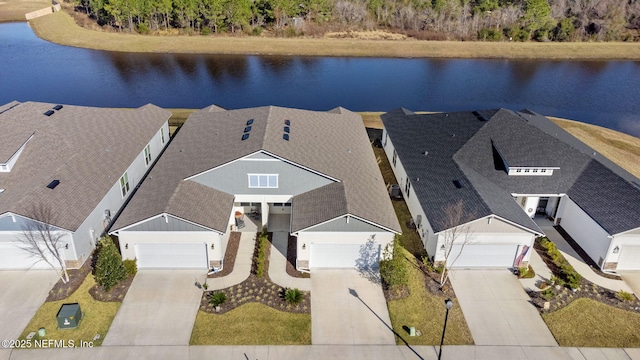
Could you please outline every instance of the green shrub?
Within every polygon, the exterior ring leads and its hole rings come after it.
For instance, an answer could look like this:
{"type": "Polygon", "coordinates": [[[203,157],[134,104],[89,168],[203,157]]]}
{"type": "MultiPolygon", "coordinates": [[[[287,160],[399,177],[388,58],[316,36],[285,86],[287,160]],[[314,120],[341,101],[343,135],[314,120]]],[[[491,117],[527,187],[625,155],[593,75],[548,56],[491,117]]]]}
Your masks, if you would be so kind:
{"type": "Polygon", "coordinates": [[[259,242],[258,247],[258,251],[257,256],[255,260],[256,264],[256,276],[260,278],[264,277],[265,265],[265,261],[266,255],[265,253],[268,241],[266,234],[264,235],[260,235],[257,241],[259,242]]]}
{"type": "Polygon", "coordinates": [[[389,286],[395,286],[406,285],[408,282],[408,274],[405,259],[402,253],[402,249],[397,235],[392,242],[385,247],[382,260],[380,260],[380,267],[379,271],[382,278],[389,286]]]}
{"type": "Polygon", "coordinates": [[[210,295],[209,299],[209,303],[216,307],[222,305],[227,299],[227,297],[225,293],[221,291],[217,291],[219,292],[214,292],[210,295]]]}
{"type": "Polygon", "coordinates": [[[631,293],[627,292],[623,290],[621,290],[616,293],[616,296],[619,300],[624,301],[633,301],[634,299],[634,295],[631,293]]]}
{"type": "Polygon", "coordinates": [[[532,267],[530,265],[527,267],[519,267],[518,272],[518,276],[519,278],[528,279],[533,278],[535,275],[535,273],[532,267]]]}
{"type": "Polygon", "coordinates": [[[552,288],[547,288],[544,290],[540,292],[542,293],[540,293],[543,298],[548,301],[552,299],[555,295],[555,294],[552,288]]]}
{"type": "Polygon", "coordinates": [[[256,26],[252,28],[251,33],[250,35],[255,36],[261,36],[262,32],[263,32],[263,28],[260,26],[256,26]]]}
{"type": "Polygon", "coordinates": [[[564,278],[571,289],[577,289],[579,286],[582,276],[575,271],[572,266],[567,263],[564,263],[561,267],[561,272],[564,278]]]}
{"type": "Polygon", "coordinates": [[[304,296],[304,295],[299,289],[295,288],[287,288],[285,292],[284,297],[286,302],[293,305],[298,304],[303,300],[304,296]]]}
{"type": "Polygon", "coordinates": [[[139,23],[136,27],[136,31],[141,34],[148,35],[150,32],[149,26],[147,24],[143,23],[139,23]]]}
{"type": "Polygon", "coordinates": [[[201,28],[200,33],[201,35],[206,36],[211,34],[211,28],[204,26],[206,27],[201,28]]]}
{"type": "Polygon", "coordinates": [[[111,238],[107,236],[100,240],[100,250],[96,264],[94,277],[96,282],[104,287],[105,291],[108,291],[128,276],[120,254],[111,238]]]}
{"type": "Polygon", "coordinates": [[[556,285],[563,286],[565,285],[565,281],[561,277],[554,275],[552,275],[550,279],[551,282],[556,285]]]}
{"type": "Polygon", "coordinates": [[[478,38],[479,40],[488,41],[501,41],[503,38],[502,30],[493,28],[483,28],[485,29],[481,29],[478,33],[478,38]]]}
{"type": "Polygon", "coordinates": [[[130,276],[135,275],[137,272],[137,260],[135,259],[128,259],[123,261],[126,272],[127,275],[130,276]]]}

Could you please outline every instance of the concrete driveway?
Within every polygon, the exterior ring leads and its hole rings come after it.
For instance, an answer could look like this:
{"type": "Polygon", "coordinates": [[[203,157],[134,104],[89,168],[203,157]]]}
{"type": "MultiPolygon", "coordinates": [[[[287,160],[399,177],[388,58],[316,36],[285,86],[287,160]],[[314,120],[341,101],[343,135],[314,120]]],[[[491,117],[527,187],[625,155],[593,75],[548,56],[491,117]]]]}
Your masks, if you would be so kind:
{"type": "Polygon", "coordinates": [[[202,284],[206,275],[204,271],[182,270],[139,270],[103,342],[103,346],[114,345],[188,345],[203,291],[194,286],[196,279],[202,284]]]}
{"type": "Polygon", "coordinates": [[[509,270],[452,270],[450,277],[455,292],[476,345],[510,345],[533,346],[557,346],[556,342],[537,310],[529,303],[530,299],[516,278],[509,270]]]}
{"type": "Polygon", "coordinates": [[[363,277],[356,270],[343,269],[339,270],[314,270],[311,275],[312,344],[316,345],[323,344],[395,344],[395,340],[386,304],[381,286],[363,277]]]}
{"type": "Polygon", "coordinates": [[[0,315],[0,339],[17,339],[32,318],[35,313],[47,298],[49,292],[58,280],[57,274],[52,270],[26,270],[22,271],[0,271],[0,315]]]}

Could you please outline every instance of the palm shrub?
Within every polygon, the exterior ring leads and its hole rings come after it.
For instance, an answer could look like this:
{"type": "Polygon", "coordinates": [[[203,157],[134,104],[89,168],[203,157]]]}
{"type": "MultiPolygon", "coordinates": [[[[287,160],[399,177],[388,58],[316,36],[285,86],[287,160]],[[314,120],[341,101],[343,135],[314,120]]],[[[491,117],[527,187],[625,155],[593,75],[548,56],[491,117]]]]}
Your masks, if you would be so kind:
{"type": "Polygon", "coordinates": [[[209,303],[216,307],[222,305],[225,301],[226,303],[227,298],[225,293],[221,291],[217,291],[219,292],[214,292],[210,295],[209,299],[209,303]]]}
{"type": "Polygon", "coordinates": [[[102,285],[106,292],[108,291],[127,277],[127,270],[126,270],[120,254],[114,243],[110,237],[108,236],[100,239],[100,250],[96,264],[94,276],[96,283],[102,285]]]}
{"type": "Polygon", "coordinates": [[[299,289],[295,288],[287,288],[285,292],[284,297],[286,302],[293,305],[300,303],[303,299],[304,295],[299,289]]]}

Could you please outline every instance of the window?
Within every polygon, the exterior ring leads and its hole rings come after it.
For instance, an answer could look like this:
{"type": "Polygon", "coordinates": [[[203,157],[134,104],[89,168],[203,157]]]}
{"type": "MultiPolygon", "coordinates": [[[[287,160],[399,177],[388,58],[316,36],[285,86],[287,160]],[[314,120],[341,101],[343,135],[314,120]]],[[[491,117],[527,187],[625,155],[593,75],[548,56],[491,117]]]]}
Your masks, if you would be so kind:
{"type": "Polygon", "coordinates": [[[165,139],[164,128],[162,128],[160,129],[161,133],[161,143],[163,144],[165,143],[165,139]]]}
{"type": "Polygon", "coordinates": [[[145,163],[147,166],[150,164],[151,160],[151,155],[150,146],[149,144],[145,147],[144,151],[145,163]]]}
{"type": "Polygon", "coordinates": [[[533,173],[537,173],[538,171],[538,169],[533,169],[533,171],[532,169],[533,173]]]}
{"type": "Polygon", "coordinates": [[[249,188],[278,188],[278,174],[248,174],[249,184],[249,188]]]}
{"type": "Polygon", "coordinates": [[[409,179],[410,178],[407,178],[405,188],[405,190],[407,198],[410,196],[410,191],[411,185],[409,179]]]}
{"type": "Polygon", "coordinates": [[[123,176],[120,179],[121,192],[123,197],[125,197],[129,191],[130,190],[130,186],[127,172],[125,172],[123,176]]]}
{"type": "Polygon", "coordinates": [[[519,173],[521,172],[521,169],[516,169],[516,172],[519,173]]]}
{"type": "Polygon", "coordinates": [[[530,171],[530,169],[525,169],[524,171],[525,173],[529,173],[530,171]]]}
{"type": "Polygon", "coordinates": [[[383,146],[386,146],[387,145],[388,137],[388,133],[385,132],[385,138],[384,136],[383,146]]]}
{"type": "Polygon", "coordinates": [[[395,149],[394,149],[393,153],[392,162],[395,167],[397,160],[397,153],[395,149]]]}
{"type": "Polygon", "coordinates": [[[546,169],[541,169],[540,172],[542,173],[546,173],[546,169]]]}

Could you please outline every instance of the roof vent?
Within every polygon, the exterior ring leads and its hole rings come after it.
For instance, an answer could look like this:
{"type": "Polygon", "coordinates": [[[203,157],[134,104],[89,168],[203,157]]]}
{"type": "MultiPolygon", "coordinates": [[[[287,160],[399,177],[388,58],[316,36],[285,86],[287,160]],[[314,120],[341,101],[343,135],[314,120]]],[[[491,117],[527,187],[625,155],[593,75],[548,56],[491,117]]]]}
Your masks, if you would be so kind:
{"type": "Polygon", "coordinates": [[[0,193],[3,193],[5,190],[6,189],[0,189],[0,193]]]}
{"type": "Polygon", "coordinates": [[[244,129],[244,133],[247,133],[251,131],[252,127],[250,126],[246,126],[244,129]]]}
{"type": "Polygon", "coordinates": [[[53,115],[54,113],[54,111],[53,110],[49,110],[45,112],[44,115],[49,116],[53,115]]]}
{"type": "Polygon", "coordinates": [[[287,133],[283,134],[283,138],[285,141],[289,141],[289,134],[285,134],[287,133]]]}
{"type": "Polygon", "coordinates": [[[56,179],[52,181],[47,185],[47,188],[52,189],[53,189],[59,185],[60,182],[61,181],[56,179]]]}
{"type": "Polygon", "coordinates": [[[284,132],[286,133],[290,133],[290,128],[289,126],[285,126],[284,128],[284,132]]]}
{"type": "Polygon", "coordinates": [[[429,154],[428,151],[424,151],[424,153],[423,153],[425,156],[429,154]]]}
{"type": "Polygon", "coordinates": [[[253,124],[254,120],[255,119],[249,119],[248,121],[247,119],[246,125],[248,126],[253,124]]]}
{"type": "Polygon", "coordinates": [[[290,120],[286,119],[285,121],[284,119],[284,123],[286,126],[290,126],[291,123],[290,120]]]}
{"type": "Polygon", "coordinates": [[[464,187],[464,186],[461,181],[456,179],[457,180],[453,180],[453,183],[455,187],[459,189],[464,187]]]}
{"type": "Polygon", "coordinates": [[[241,140],[243,141],[249,138],[250,134],[248,133],[244,133],[242,136],[241,140]]]}
{"type": "Polygon", "coordinates": [[[53,109],[57,111],[62,109],[63,107],[64,106],[59,104],[53,107],[53,109]]]}

